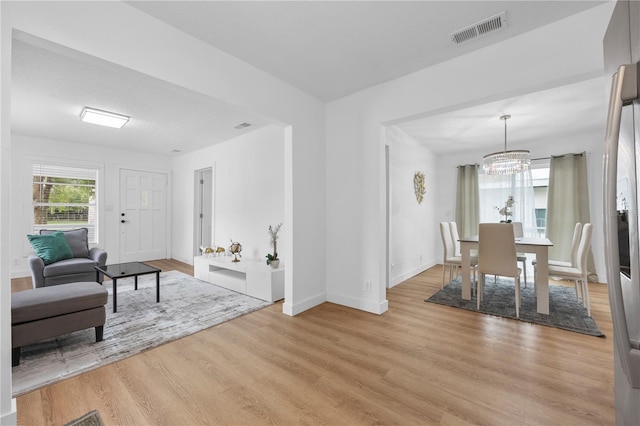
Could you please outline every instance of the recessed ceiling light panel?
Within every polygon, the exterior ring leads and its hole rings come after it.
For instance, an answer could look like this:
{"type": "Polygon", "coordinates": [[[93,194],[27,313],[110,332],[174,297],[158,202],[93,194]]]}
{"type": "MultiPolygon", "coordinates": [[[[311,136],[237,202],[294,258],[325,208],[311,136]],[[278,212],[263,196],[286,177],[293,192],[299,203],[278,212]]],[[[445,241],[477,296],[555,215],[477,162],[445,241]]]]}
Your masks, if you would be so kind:
{"type": "Polygon", "coordinates": [[[88,107],[84,107],[80,115],[81,120],[85,122],[115,128],[121,128],[129,121],[130,117],[124,115],[92,108],[88,107]]]}

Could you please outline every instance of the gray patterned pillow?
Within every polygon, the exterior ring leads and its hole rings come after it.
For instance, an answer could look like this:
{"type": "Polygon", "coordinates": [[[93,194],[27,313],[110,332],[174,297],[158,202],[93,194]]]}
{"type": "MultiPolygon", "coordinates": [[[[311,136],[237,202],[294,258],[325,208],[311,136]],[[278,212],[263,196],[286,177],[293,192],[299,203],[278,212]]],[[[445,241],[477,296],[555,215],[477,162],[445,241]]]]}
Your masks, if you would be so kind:
{"type": "MultiPolygon", "coordinates": [[[[88,228],[80,228],[74,230],[62,231],[71,249],[74,258],[89,258],[88,235],[88,228]]],[[[39,234],[43,235],[50,234],[56,232],[56,230],[48,230],[42,229],[39,234]]]]}

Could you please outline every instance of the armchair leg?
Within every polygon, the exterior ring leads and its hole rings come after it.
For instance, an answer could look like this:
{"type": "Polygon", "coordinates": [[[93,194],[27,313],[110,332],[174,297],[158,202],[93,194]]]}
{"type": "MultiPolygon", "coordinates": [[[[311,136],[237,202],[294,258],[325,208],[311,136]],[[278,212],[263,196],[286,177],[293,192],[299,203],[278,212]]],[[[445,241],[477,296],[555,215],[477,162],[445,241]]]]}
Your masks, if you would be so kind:
{"type": "Polygon", "coordinates": [[[12,367],[15,367],[19,365],[20,361],[20,356],[21,348],[19,347],[15,347],[17,348],[12,348],[12,367]]]}
{"type": "Polygon", "coordinates": [[[96,326],[95,329],[96,338],[96,342],[99,342],[103,340],[103,330],[104,326],[96,326]]]}

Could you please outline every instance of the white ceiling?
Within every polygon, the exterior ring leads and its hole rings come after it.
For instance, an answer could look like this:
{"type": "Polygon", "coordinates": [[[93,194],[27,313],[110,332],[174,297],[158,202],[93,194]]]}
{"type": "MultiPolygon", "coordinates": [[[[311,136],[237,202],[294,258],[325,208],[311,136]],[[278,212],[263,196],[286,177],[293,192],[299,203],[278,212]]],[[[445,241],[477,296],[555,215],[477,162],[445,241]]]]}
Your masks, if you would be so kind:
{"type": "MultiPolygon", "coordinates": [[[[598,5],[604,1],[129,1],[130,5],[241,59],[322,100],[329,101],[395,78],[547,24],[598,5]],[[505,10],[509,26],[505,29],[461,45],[450,43],[448,33],[505,10]]],[[[12,76],[12,131],[34,136],[166,154],[175,149],[187,152],[229,139],[267,124],[263,119],[219,101],[86,55],[22,34],[14,41],[12,76]],[[83,105],[130,115],[133,119],[120,131],[79,122],[78,116],[83,105]],[[244,120],[256,124],[243,132],[231,128],[244,120]]],[[[557,93],[537,94],[405,123],[402,128],[420,140],[427,141],[437,153],[467,149],[468,144],[486,139],[488,145],[502,139],[502,123],[498,118],[508,105],[539,114],[531,122],[544,122],[548,129],[552,122],[562,122],[566,130],[574,118],[561,115],[573,110],[561,104],[581,97],[586,88],[579,84],[562,87],[557,93]],[[456,140],[455,144],[438,142],[456,140]]],[[[509,112],[515,117],[509,122],[509,145],[519,143],[518,138],[535,139],[535,124],[527,130],[517,128],[520,115],[512,107],[509,112]]],[[[588,115],[602,108],[603,99],[587,95],[578,106],[585,110],[577,124],[583,127],[592,121],[588,115]]]]}
{"type": "Polygon", "coordinates": [[[504,121],[500,120],[501,116],[507,114],[512,115],[507,121],[507,140],[509,149],[525,148],[530,150],[537,145],[549,145],[549,138],[559,141],[581,135],[598,134],[603,132],[606,113],[606,99],[604,78],[593,79],[459,110],[408,121],[397,125],[402,130],[437,154],[447,154],[458,152],[483,150],[487,153],[504,150],[504,121]]]}
{"type": "Polygon", "coordinates": [[[534,29],[603,3],[598,1],[448,1],[128,1],[132,6],[205,42],[231,54],[324,101],[331,101],[377,84],[388,81],[496,42],[534,29]],[[456,45],[451,42],[449,34],[503,11],[507,12],[507,28],[471,42],[456,45]]]}
{"type": "Polygon", "coordinates": [[[12,56],[12,93],[11,100],[12,132],[50,139],[167,155],[192,151],[225,141],[264,126],[268,121],[242,111],[226,103],[107,62],[20,33],[13,43],[12,56]],[[78,118],[84,106],[124,114],[132,118],[121,130],[81,122],[78,118]],[[242,122],[252,123],[251,127],[240,130],[232,128],[242,122]]]}

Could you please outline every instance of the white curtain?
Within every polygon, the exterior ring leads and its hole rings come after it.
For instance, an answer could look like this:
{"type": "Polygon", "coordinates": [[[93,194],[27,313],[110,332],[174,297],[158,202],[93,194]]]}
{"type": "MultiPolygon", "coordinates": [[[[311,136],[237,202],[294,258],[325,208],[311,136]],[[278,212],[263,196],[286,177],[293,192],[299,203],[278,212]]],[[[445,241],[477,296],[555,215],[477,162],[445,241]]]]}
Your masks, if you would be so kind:
{"type": "Polygon", "coordinates": [[[479,175],[480,193],[480,222],[499,222],[503,220],[510,220],[514,222],[522,222],[524,236],[537,237],[535,210],[535,202],[532,177],[530,169],[525,171],[514,175],[489,175],[483,174],[479,175]],[[511,195],[514,201],[510,209],[511,215],[506,217],[498,212],[505,204],[511,195]]]}
{"type": "Polygon", "coordinates": [[[458,166],[456,204],[456,221],[460,237],[466,237],[478,234],[479,214],[479,205],[478,164],[464,165],[458,166]]]}
{"type": "MultiPolygon", "coordinates": [[[[570,250],[574,227],[577,222],[584,223],[590,223],[587,171],[587,156],[585,152],[578,154],[569,154],[551,157],[549,179],[547,209],[546,234],[553,244],[549,251],[549,258],[559,260],[570,261],[570,250]]],[[[588,260],[588,271],[595,271],[592,254],[590,253],[588,260]]]]}

